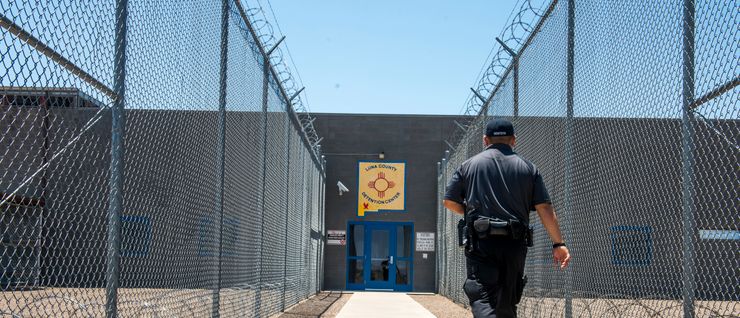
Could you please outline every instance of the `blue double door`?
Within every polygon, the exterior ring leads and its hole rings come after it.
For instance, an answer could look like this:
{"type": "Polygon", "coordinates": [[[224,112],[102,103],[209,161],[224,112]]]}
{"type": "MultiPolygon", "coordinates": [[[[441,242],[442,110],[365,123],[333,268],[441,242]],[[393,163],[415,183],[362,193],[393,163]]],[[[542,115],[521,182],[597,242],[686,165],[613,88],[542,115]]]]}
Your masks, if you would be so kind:
{"type": "Polygon", "coordinates": [[[404,222],[360,222],[350,221],[348,225],[347,256],[347,290],[373,290],[412,291],[413,263],[413,224],[404,222]]]}

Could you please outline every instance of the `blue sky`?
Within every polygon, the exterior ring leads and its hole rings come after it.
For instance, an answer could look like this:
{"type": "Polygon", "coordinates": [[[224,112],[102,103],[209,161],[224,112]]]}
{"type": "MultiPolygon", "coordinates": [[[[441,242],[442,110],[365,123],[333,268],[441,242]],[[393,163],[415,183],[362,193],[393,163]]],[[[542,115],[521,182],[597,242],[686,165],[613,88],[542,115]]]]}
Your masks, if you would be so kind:
{"type": "MultiPolygon", "coordinates": [[[[493,47],[499,48],[494,39],[506,25],[513,8],[520,8],[516,0],[421,1],[417,0],[391,1],[328,0],[316,1],[264,0],[241,0],[248,5],[262,4],[269,17],[274,12],[279,23],[276,31],[287,35],[286,42],[306,90],[300,99],[307,102],[313,112],[416,114],[460,114],[493,47]]],[[[681,117],[682,9],[681,4],[661,5],[659,10],[647,15],[639,7],[640,1],[634,0],[619,6],[596,1],[576,8],[574,115],[582,117],[630,117],[677,118],[681,117]]],[[[218,109],[220,1],[183,0],[163,3],[131,2],[127,56],[127,108],[218,109]]],[[[72,1],[24,2],[0,0],[0,9],[16,23],[106,85],[112,86],[114,18],[112,8],[97,6],[75,6],[72,1]]],[[[526,116],[563,116],[565,112],[566,1],[560,2],[524,54],[520,64],[519,114],[526,116]]],[[[738,77],[737,33],[719,25],[729,25],[739,17],[732,6],[720,7],[703,2],[697,7],[696,38],[696,97],[738,77]]],[[[107,104],[110,100],[88,84],[6,31],[0,37],[0,86],[75,87],[107,104]]],[[[233,23],[230,37],[228,109],[260,110],[260,72],[243,35],[233,23]]],[[[737,96],[740,86],[696,109],[697,114],[707,118],[738,118],[737,96]]],[[[512,85],[504,85],[492,102],[491,115],[510,116],[513,110],[512,85]]],[[[536,7],[551,0],[532,1],[536,7]]]]}
{"type": "MultiPolygon", "coordinates": [[[[512,0],[420,1],[397,1],[385,0],[363,1],[335,0],[312,1],[270,0],[271,5],[306,90],[308,104],[312,112],[417,114],[459,114],[494,43],[494,39],[506,25],[507,18],[517,2],[512,0]]],[[[260,1],[270,15],[267,1],[260,1]]]]}

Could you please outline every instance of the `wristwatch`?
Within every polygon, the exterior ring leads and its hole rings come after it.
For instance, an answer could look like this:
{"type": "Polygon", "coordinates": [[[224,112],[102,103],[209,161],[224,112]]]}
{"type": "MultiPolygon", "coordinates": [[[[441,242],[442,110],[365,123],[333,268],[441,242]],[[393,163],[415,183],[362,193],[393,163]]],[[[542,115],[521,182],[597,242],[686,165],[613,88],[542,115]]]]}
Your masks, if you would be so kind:
{"type": "Polygon", "coordinates": [[[566,244],[563,242],[559,242],[561,243],[555,243],[552,245],[553,249],[560,247],[566,247],[566,244]]]}

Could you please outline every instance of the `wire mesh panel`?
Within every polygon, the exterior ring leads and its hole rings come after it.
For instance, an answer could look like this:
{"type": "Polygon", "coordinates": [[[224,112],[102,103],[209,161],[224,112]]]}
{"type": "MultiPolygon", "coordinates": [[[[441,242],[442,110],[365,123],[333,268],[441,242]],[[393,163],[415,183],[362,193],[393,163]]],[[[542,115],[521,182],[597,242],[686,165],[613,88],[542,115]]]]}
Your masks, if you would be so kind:
{"type": "MultiPolygon", "coordinates": [[[[308,225],[301,227],[301,247],[302,245],[300,256],[303,273],[300,279],[300,290],[302,298],[308,296],[311,282],[310,270],[311,250],[311,237],[310,239],[311,229],[310,225],[312,217],[311,213],[312,205],[311,199],[312,199],[314,189],[312,188],[313,178],[313,174],[309,171],[304,171],[305,176],[303,180],[304,202],[303,210],[301,211],[302,217],[302,224],[308,225]]],[[[303,157],[305,161],[304,165],[310,165],[311,158],[307,156],[303,157]]]]}
{"type": "Polygon", "coordinates": [[[2,37],[0,44],[0,214],[0,269],[0,315],[19,317],[107,316],[270,316],[316,292],[317,275],[301,275],[305,263],[315,272],[321,259],[315,256],[322,243],[318,220],[322,212],[323,171],[316,145],[311,143],[285,91],[241,2],[229,1],[120,1],[68,2],[0,1],[2,37]]]}
{"type": "Polygon", "coordinates": [[[97,304],[105,300],[104,294],[98,292],[104,283],[105,221],[110,131],[110,90],[102,91],[95,88],[111,84],[112,65],[109,58],[112,48],[111,43],[101,44],[113,36],[112,3],[103,1],[98,7],[52,3],[38,4],[2,1],[2,27],[0,77],[0,202],[0,267],[2,271],[0,278],[0,312],[29,316],[60,315],[98,315],[103,312],[100,306],[81,307],[67,304],[74,302],[97,304]],[[70,46],[79,37],[87,38],[86,42],[70,46]],[[89,82],[80,77],[96,78],[89,82]],[[64,52],[55,55],[47,52],[64,52]]]}
{"type": "Polygon", "coordinates": [[[290,139],[291,146],[289,170],[288,178],[289,182],[288,196],[289,208],[286,244],[286,255],[285,292],[284,296],[286,307],[296,304],[301,298],[300,284],[299,279],[304,273],[302,260],[296,256],[300,254],[301,248],[301,240],[303,236],[300,231],[302,223],[302,216],[304,192],[302,187],[305,174],[303,173],[304,169],[306,152],[302,147],[302,143],[297,132],[294,132],[290,139]]]}
{"type": "Polygon", "coordinates": [[[672,2],[657,2],[651,6],[642,8],[635,4],[614,6],[594,2],[577,5],[575,11],[576,44],[575,59],[575,90],[573,110],[575,114],[572,153],[572,209],[569,215],[574,233],[590,232],[598,235],[581,235],[572,239],[574,249],[592,257],[572,269],[575,277],[573,313],[590,312],[623,313],[636,316],[660,313],[667,316],[678,314],[680,310],[670,313],[676,303],[665,299],[681,297],[681,268],[681,222],[665,222],[681,215],[681,132],[679,119],[681,112],[681,32],[682,6],[672,2]],[[607,295],[623,308],[609,306],[601,300],[589,299],[592,294],[607,295]],[[586,281],[579,278],[591,273],[602,278],[598,281],[586,281]],[[636,306],[632,299],[644,299],[645,306],[636,306]],[[596,47],[605,49],[603,54],[591,54],[596,47]],[[596,78],[635,79],[639,80],[596,80],[596,78]],[[598,25],[600,33],[587,31],[598,25]],[[597,17],[596,13],[609,16],[609,20],[597,17]],[[618,138],[624,134],[629,131],[629,138],[618,138]],[[594,176],[598,176],[599,182],[593,184],[594,176]],[[636,45],[624,46],[627,40],[636,45]],[[651,47],[648,52],[638,47],[651,47]],[[606,210],[610,213],[593,213],[606,210]]]}
{"type": "Polygon", "coordinates": [[[184,1],[176,4],[131,2],[129,6],[129,22],[126,69],[127,73],[124,196],[122,231],[121,289],[119,293],[119,312],[125,315],[175,315],[206,316],[211,314],[214,294],[218,290],[219,268],[219,246],[221,215],[219,210],[221,157],[219,109],[220,29],[221,13],[219,2],[201,3],[184,1]],[[198,21],[202,25],[199,32],[182,32],[190,27],[198,21]],[[129,245],[136,253],[129,256],[125,250],[129,245]],[[181,50],[182,46],[195,48],[187,51],[181,50]]]}
{"type": "MultiPolygon", "coordinates": [[[[518,116],[511,119],[517,130],[517,144],[516,151],[535,164],[542,175],[558,214],[561,223],[564,229],[570,216],[565,209],[568,203],[565,199],[567,189],[564,176],[566,169],[566,121],[567,109],[566,92],[567,78],[566,74],[567,46],[567,1],[561,1],[554,5],[552,11],[542,23],[540,31],[532,40],[524,52],[520,52],[518,87],[519,111],[518,116]]],[[[534,227],[536,243],[529,251],[525,273],[528,277],[528,287],[523,298],[520,312],[525,315],[542,316],[563,312],[566,283],[563,273],[552,270],[552,254],[549,239],[536,214],[531,214],[529,223],[534,227]]]]}
{"type": "MultiPolygon", "coordinates": [[[[738,205],[738,126],[740,122],[738,44],[740,3],[707,1],[624,1],[618,2],[562,0],[549,3],[519,43],[518,51],[482,109],[486,115],[511,119],[517,131],[517,152],[537,165],[547,185],[574,260],[564,272],[553,268],[549,238],[535,212],[530,217],[535,233],[535,246],[529,249],[525,272],[529,279],[518,311],[521,316],[614,317],[739,316],[740,310],[737,282],[740,275],[738,205]]],[[[461,291],[464,262],[454,241],[456,217],[442,208],[439,244],[444,244],[439,284],[441,293],[465,305],[467,299],[461,291]]],[[[483,121],[478,115],[459,140],[457,147],[441,164],[440,194],[448,176],[465,160],[482,149],[474,140],[482,135],[483,121]]]]}
{"type": "Polygon", "coordinates": [[[311,241],[310,249],[309,270],[310,279],[309,282],[308,295],[311,295],[319,291],[319,285],[320,285],[318,277],[319,261],[319,255],[321,242],[319,225],[320,226],[319,214],[321,191],[321,179],[317,170],[311,171],[312,181],[311,187],[312,191],[310,215],[310,232],[309,236],[311,241]]]}
{"type": "MultiPolygon", "coordinates": [[[[284,106],[279,97],[276,90],[270,89],[268,93],[267,115],[266,122],[267,131],[266,152],[266,164],[263,221],[263,243],[261,249],[260,292],[262,316],[281,310],[282,302],[283,283],[285,250],[285,220],[287,208],[285,199],[288,164],[286,150],[288,146],[286,130],[288,121],[284,106]]],[[[271,80],[271,89],[275,85],[271,80]]]]}
{"type": "Polygon", "coordinates": [[[221,270],[220,315],[225,316],[238,316],[253,312],[255,308],[261,256],[259,251],[261,243],[263,218],[263,200],[262,191],[264,183],[264,142],[265,130],[264,123],[265,115],[263,111],[264,59],[249,49],[256,45],[245,25],[233,7],[229,19],[226,109],[225,120],[226,130],[225,143],[224,217],[221,270]]]}
{"type": "Polygon", "coordinates": [[[740,63],[738,63],[740,30],[726,27],[740,22],[739,4],[736,0],[733,5],[709,1],[697,1],[695,11],[695,82],[692,125],[693,145],[692,149],[694,174],[691,178],[691,189],[694,194],[692,210],[695,216],[697,232],[693,232],[691,248],[695,250],[696,259],[695,265],[696,298],[702,300],[696,304],[697,312],[708,315],[739,314],[740,287],[737,283],[740,272],[740,257],[736,251],[740,250],[740,238],[737,231],[740,226],[738,218],[738,189],[740,153],[740,107],[738,101],[740,97],[740,63]]]}

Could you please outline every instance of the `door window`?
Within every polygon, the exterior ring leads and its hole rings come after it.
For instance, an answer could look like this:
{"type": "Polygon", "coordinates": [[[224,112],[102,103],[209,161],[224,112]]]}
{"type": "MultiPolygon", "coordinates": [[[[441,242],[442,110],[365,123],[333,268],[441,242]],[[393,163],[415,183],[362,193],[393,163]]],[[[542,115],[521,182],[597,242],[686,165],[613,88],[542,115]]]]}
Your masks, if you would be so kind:
{"type": "Polygon", "coordinates": [[[412,251],[413,229],[410,223],[396,226],[396,255],[395,278],[396,290],[411,290],[411,272],[413,249],[412,251]]]}
{"type": "Polygon", "coordinates": [[[349,247],[349,257],[360,256],[364,256],[364,225],[360,224],[352,224],[348,227],[350,228],[349,247]]]}
{"type": "Polygon", "coordinates": [[[365,263],[364,254],[364,250],[365,226],[361,224],[349,224],[348,259],[347,278],[348,284],[364,284],[364,261],[365,263]]]}
{"type": "Polygon", "coordinates": [[[389,281],[390,255],[390,234],[388,230],[374,230],[372,233],[371,252],[370,273],[370,280],[375,281],[389,281]]]}
{"type": "Polygon", "coordinates": [[[397,257],[403,258],[410,257],[411,249],[411,244],[412,230],[410,225],[401,225],[397,227],[397,231],[396,246],[397,244],[396,253],[397,257]]]}
{"type": "Polygon", "coordinates": [[[350,259],[348,267],[348,279],[350,284],[364,284],[364,279],[363,277],[364,273],[364,261],[356,259],[350,259]]]}
{"type": "Polygon", "coordinates": [[[409,261],[405,260],[400,260],[396,262],[396,279],[395,283],[399,285],[409,285],[410,281],[409,276],[410,272],[409,261]]]}

